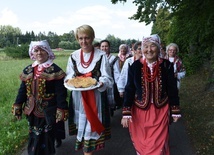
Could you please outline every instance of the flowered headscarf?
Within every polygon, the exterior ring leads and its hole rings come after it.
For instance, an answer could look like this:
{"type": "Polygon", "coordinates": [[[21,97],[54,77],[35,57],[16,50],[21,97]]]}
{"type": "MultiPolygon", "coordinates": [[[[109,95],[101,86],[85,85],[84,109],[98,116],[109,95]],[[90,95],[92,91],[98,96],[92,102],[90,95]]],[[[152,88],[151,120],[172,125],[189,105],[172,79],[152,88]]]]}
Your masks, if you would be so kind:
{"type": "Polygon", "coordinates": [[[40,48],[47,52],[49,57],[48,56],[48,60],[42,64],[40,64],[36,61],[31,65],[34,67],[37,65],[39,65],[39,67],[43,67],[46,68],[53,64],[53,60],[55,59],[55,56],[47,41],[45,40],[41,40],[43,41],[31,41],[31,43],[29,49],[29,55],[32,60],[36,60],[33,53],[39,48],[40,48]]]}
{"type": "Polygon", "coordinates": [[[156,34],[154,34],[148,37],[143,38],[142,43],[142,45],[143,47],[146,42],[150,42],[155,43],[158,47],[160,50],[161,46],[160,47],[161,42],[160,37],[156,34]]]}
{"type": "Polygon", "coordinates": [[[54,60],[52,59],[56,59],[55,58],[54,54],[47,41],[45,40],[41,40],[43,41],[31,41],[31,43],[29,49],[29,55],[32,60],[36,60],[36,59],[33,54],[36,49],[40,48],[44,50],[48,53],[49,57],[49,59],[54,60]]]}

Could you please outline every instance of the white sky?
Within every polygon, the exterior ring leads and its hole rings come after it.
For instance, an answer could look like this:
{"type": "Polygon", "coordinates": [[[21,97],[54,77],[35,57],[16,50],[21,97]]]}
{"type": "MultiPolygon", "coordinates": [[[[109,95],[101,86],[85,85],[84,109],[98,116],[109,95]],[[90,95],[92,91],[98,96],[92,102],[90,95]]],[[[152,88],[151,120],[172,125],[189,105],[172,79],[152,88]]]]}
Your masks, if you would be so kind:
{"type": "Polygon", "coordinates": [[[151,24],[146,26],[144,23],[140,23],[136,20],[131,20],[127,18],[135,14],[137,8],[132,2],[132,0],[128,0],[125,4],[121,3],[115,4],[115,5],[111,3],[111,0],[0,0],[0,25],[10,25],[14,27],[19,27],[23,33],[34,31],[34,33],[45,32],[46,34],[50,31],[55,33],[59,35],[70,32],[71,30],[75,30],[78,26],[85,24],[89,24],[94,28],[95,32],[95,37],[101,39],[106,38],[108,34],[110,34],[121,39],[136,39],[142,40],[142,38],[150,35],[151,31],[151,24]]]}

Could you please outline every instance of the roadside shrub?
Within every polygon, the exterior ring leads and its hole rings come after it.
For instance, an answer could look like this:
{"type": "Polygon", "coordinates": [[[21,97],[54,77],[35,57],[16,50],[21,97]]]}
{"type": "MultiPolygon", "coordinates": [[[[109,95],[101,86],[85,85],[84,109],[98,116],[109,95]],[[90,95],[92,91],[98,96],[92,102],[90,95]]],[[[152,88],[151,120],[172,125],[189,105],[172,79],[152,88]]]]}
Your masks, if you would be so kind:
{"type": "Polygon", "coordinates": [[[59,41],[59,46],[58,44],[59,48],[68,49],[76,49],[80,48],[80,47],[77,41],[72,42],[68,41],[61,41],[60,43],[59,41]]]}
{"type": "Polygon", "coordinates": [[[5,54],[10,57],[15,58],[29,58],[28,51],[29,47],[28,44],[22,44],[21,46],[11,47],[6,47],[4,50],[5,54]]]}
{"type": "Polygon", "coordinates": [[[194,54],[190,55],[186,54],[183,58],[183,61],[186,69],[187,75],[192,75],[196,73],[198,69],[201,65],[201,63],[202,65],[204,60],[203,58],[200,54],[196,54],[192,55],[194,54]]]}

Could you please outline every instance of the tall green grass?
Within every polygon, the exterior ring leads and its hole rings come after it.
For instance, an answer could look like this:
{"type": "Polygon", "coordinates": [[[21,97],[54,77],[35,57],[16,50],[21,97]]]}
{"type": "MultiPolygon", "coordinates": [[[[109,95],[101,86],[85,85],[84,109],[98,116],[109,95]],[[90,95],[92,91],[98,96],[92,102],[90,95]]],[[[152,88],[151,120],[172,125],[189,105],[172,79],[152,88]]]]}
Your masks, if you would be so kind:
{"type": "MultiPolygon", "coordinates": [[[[0,75],[1,73],[0,80],[0,120],[1,118],[0,125],[0,155],[9,155],[16,154],[17,151],[25,145],[27,140],[28,134],[28,127],[27,122],[24,116],[22,120],[20,121],[16,121],[16,120],[13,115],[12,116],[11,109],[12,105],[15,101],[21,81],[20,82],[19,76],[22,71],[27,65],[32,64],[32,62],[30,59],[16,60],[11,59],[9,60],[1,60],[0,58],[0,75]]],[[[66,51],[64,52],[56,52],[56,58],[53,63],[55,63],[59,66],[65,71],[68,59],[70,52],[66,51]]]]}

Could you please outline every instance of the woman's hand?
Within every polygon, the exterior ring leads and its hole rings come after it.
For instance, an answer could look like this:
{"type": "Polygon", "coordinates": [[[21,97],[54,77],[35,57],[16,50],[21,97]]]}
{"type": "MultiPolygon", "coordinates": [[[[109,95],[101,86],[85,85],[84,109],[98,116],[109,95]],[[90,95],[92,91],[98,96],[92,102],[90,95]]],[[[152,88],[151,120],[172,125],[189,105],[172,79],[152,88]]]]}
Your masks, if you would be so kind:
{"type": "Polygon", "coordinates": [[[21,120],[22,118],[22,116],[15,116],[17,120],[21,120]]]}
{"type": "Polygon", "coordinates": [[[119,92],[120,97],[123,98],[124,97],[124,93],[123,92],[119,92]]]}
{"type": "Polygon", "coordinates": [[[129,123],[133,121],[132,120],[131,118],[122,118],[121,123],[121,125],[124,127],[122,128],[126,128],[129,127],[129,123]]]}
{"type": "Polygon", "coordinates": [[[99,85],[98,89],[102,87],[103,86],[103,82],[98,82],[100,83],[100,87],[99,85]]]}
{"type": "Polygon", "coordinates": [[[171,117],[173,118],[173,122],[177,122],[178,121],[180,117],[171,117]]]}

